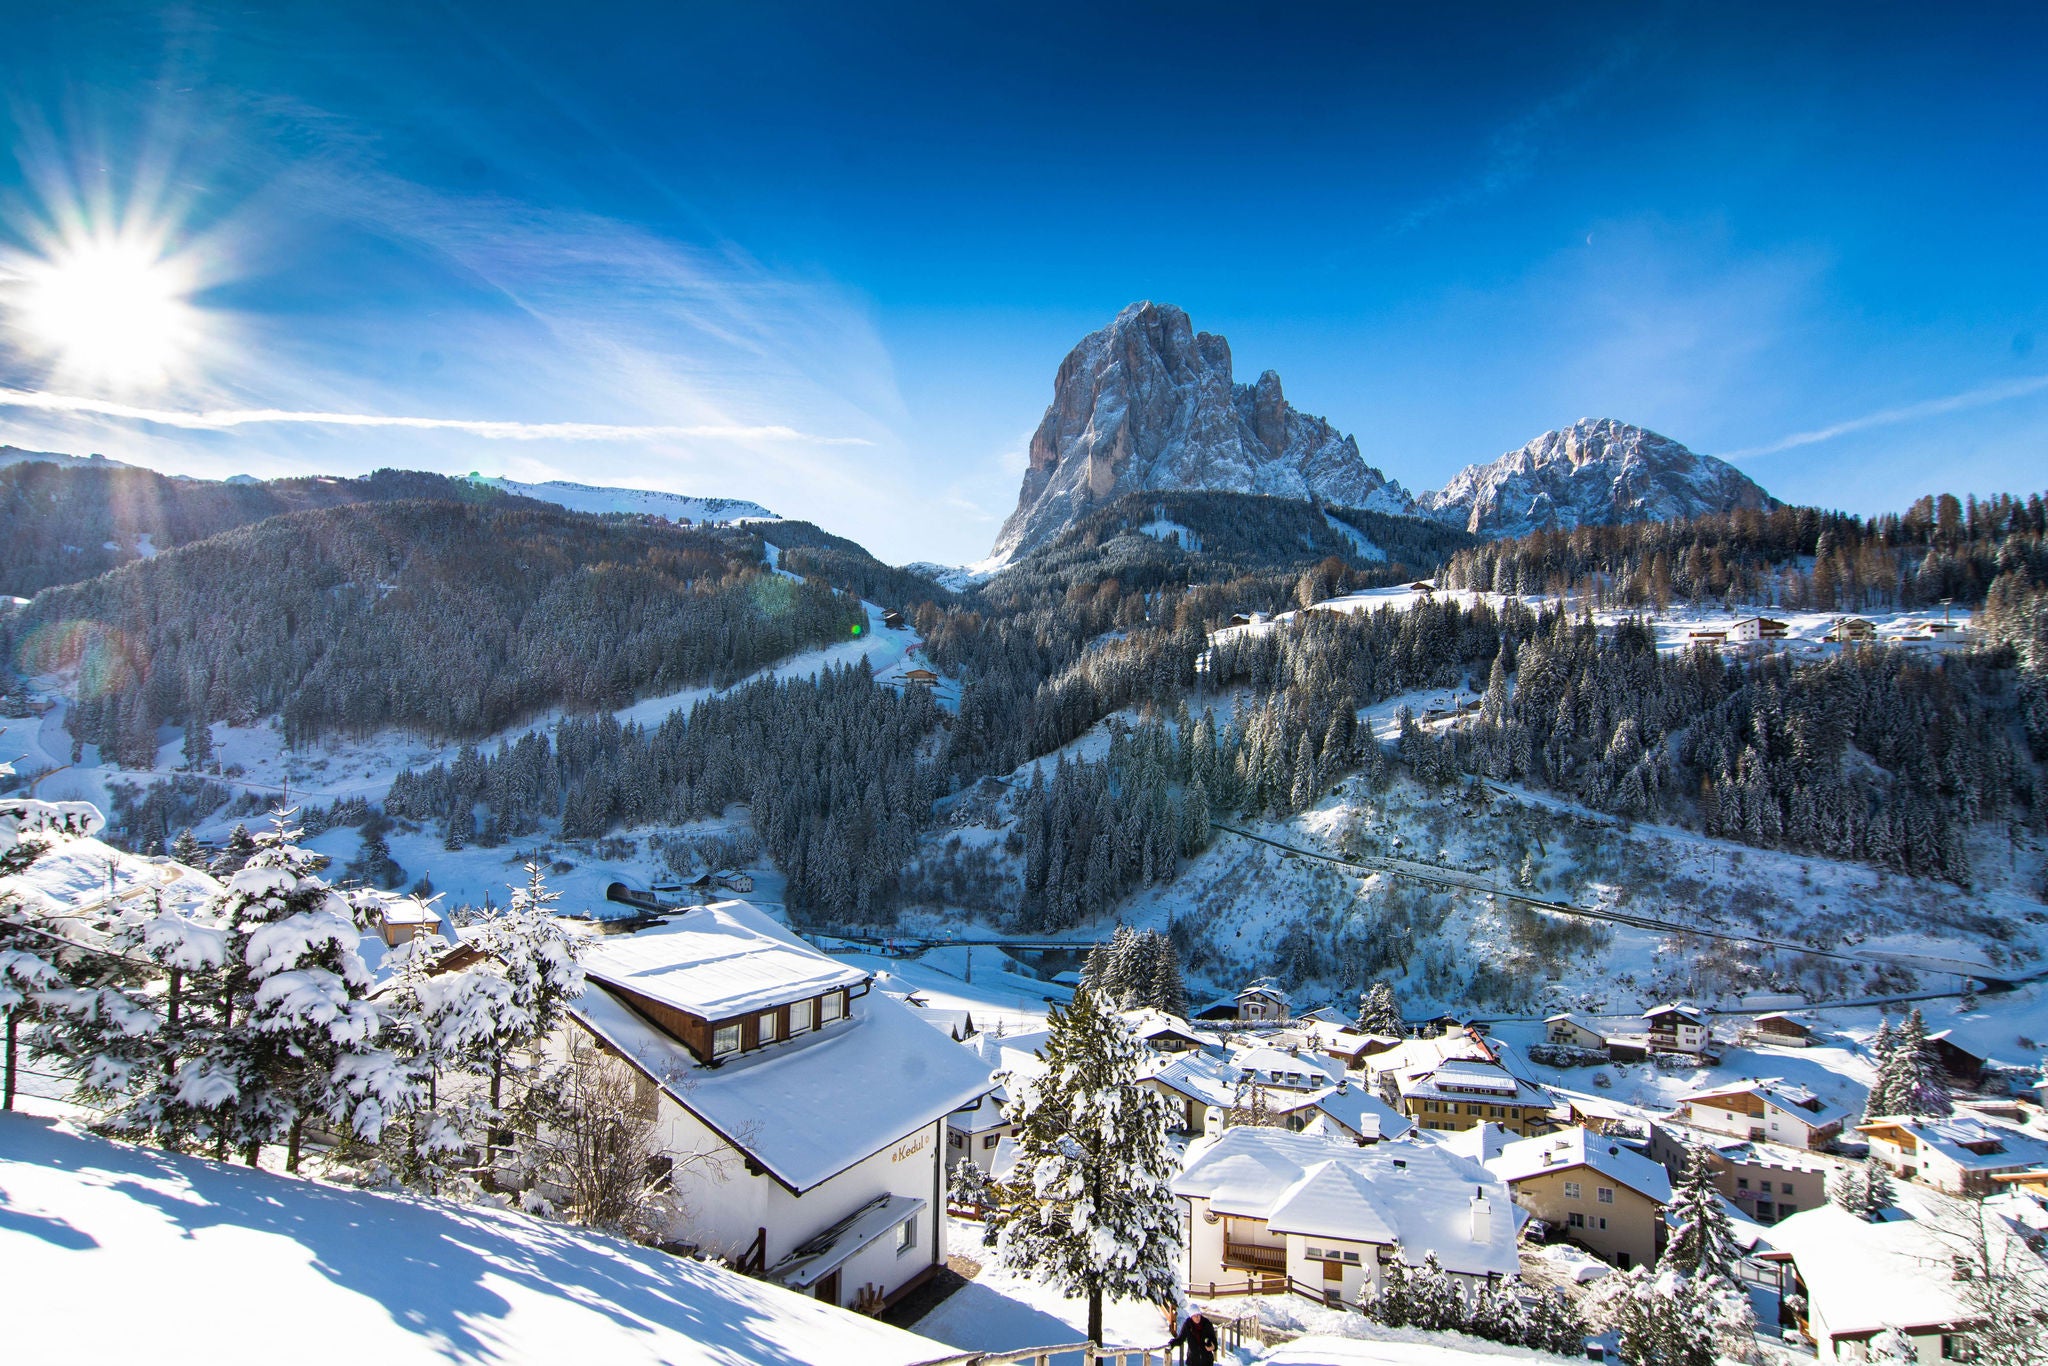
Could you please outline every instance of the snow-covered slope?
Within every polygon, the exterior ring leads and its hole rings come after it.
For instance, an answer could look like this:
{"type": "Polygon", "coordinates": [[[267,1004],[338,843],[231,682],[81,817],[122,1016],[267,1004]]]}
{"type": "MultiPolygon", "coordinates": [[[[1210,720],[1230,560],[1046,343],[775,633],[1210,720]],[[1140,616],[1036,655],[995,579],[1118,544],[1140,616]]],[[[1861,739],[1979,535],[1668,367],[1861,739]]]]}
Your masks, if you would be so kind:
{"type": "Polygon", "coordinates": [[[124,464],[96,453],[86,456],[30,450],[10,445],[0,445],[0,468],[22,463],[35,462],[67,466],[78,465],[114,466],[124,464]]]}
{"type": "Polygon", "coordinates": [[[1004,562],[1047,541],[1090,506],[1133,491],[1217,490],[1307,498],[1390,513],[1413,512],[1408,493],[1364,462],[1354,440],[1286,402],[1277,373],[1266,371],[1255,384],[1235,383],[1227,340],[1193,330],[1187,314],[1177,307],[1144,302],[1129,306],[1108,326],[1088,336],[1061,362],[1052,403],[1032,439],[1019,502],[995,542],[993,559],[1004,562]]]}
{"type": "Polygon", "coordinates": [[[526,483],[503,478],[472,476],[473,482],[512,494],[558,505],[572,511],[595,514],[618,513],[647,514],[673,521],[724,523],[746,520],[777,520],[775,514],[753,502],[737,499],[692,497],[659,491],[584,485],[565,481],[526,483]]]}
{"type": "Polygon", "coordinates": [[[735,1366],[822,1362],[896,1366],[946,1355],[945,1345],[723,1269],[505,1211],[366,1193],[88,1137],[49,1119],[0,1114],[0,1285],[5,1285],[7,1357],[20,1362],[132,1362],[318,1366],[568,1362],[597,1366],[735,1366]]]}
{"type": "Polygon", "coordinates": [[[1539,530],[1687,517],[1742,508],[1769,508],[1774,502],[1762,488],[1723,460],[1695,453],[1665,436],[1610,419],[1582,419],[1564,430],[1550,432],[1488,464],[1468,466],[1441,489],[1418,496],[1417,506],[1429,515],[1483,536],[1518,537],[1539,530]]]}

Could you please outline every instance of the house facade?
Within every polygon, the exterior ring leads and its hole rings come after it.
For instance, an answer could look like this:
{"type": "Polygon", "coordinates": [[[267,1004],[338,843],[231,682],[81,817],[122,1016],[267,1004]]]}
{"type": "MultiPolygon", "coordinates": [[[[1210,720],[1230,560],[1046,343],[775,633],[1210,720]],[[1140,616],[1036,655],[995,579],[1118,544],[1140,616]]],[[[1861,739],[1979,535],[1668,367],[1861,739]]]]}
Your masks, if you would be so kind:
{"type": "Polygon", "coordinates": [[[1681,1098],[1673,1116],[1680,1121],[1717,1134],[1808,1149],[1822,1148],[1840,1136],[1849,1112],[1800,1086],[1777,1079],[1761,1079],[1700,1091],[1681,1098]]]}
{"type": "Polygon", "coordinates": [[[1399,1048],[1370,1059],[1373,1077],[1383,1099],[1425,1131],[1456,1132],[1489,1122],[1522,1137],[1550,1129],[1557,1097],[1532,1079],[1520,1059],[1505,1046],[1468,1031],[1408,1040],[1399,1048]]]}
{"type": "Polygon", "coordinates": [[[1561,1013],[1547,1018],[1545,1022],[1545,1041],[1552,1046],[1578,1048],[1604,1051],[1609,1044],[1606,1035],[1568,1013],[1561,1013]]]}
{"type": "Polygon", "coordinates": [[[1410,1139],[1362,1148],[1315,1135],[1241,1126],[1190,1150],[1188,1165],[1173,1187],[1182,1204],[1185,1271],[1191,1286],[1282,1285],[1330,1304],[1357,1305],[1377,1296],[1392,1258],[1417,1267],[1432,1251],[1469,1298],[1490,1280],[1515,1274],[1520,1264],[1515,1242],[1521,1220],[1504,1185],[1479,1164],[1432,1145],[1410,1139]]]}
{"type": "Polygon", "coordinates": [[[1692,1006],[1681,1003],[1669,1003],[1647,1010],[1643,1016],[1649,1047],[1656,1052],[1673,1052],[1701,1056],[1709,1051],[1713,1041],[1707,1017],[1692,1006]]]}
{"type": "Polygon", "coordinates": [[[1661,1252],[1664,1233],[1663,1209],[1671,1201],[1671,1180],[1662,1166],[1616,1141],[1576,1127],[1504,1144],[1484,1165],[1508,1185],[1516,1204],[1572,1241],[1622,1269],[1653,1264],[1661,1252]]]}
{"type": "Polygon", "coordinates": [[[1988,1195],[2001,1189],[1995,1178],[2048,1164],[2048,1141],[2015,1127],[1968,1114],[1944,1117],[1883,1116],[1856,1126],[1869,1143],[1870,1160],[1881,1162],[1895,1175],[1959,1196],[1988,1195]]]}
{"type": "Polygon", "coordinates": [[[1261,979],[1242,988],[1236,995],[1236,1014],[1239,1023],[1256,1024],[1284,1024],[1290,1019],[1290,1000],[1287,992],[1269,980],[1261,979]]]}
{"type": "Polygon", "coordinates": [[[820,954],[744,901],[700,906],[645,930],[600,939],[584,958],[588,990],[571,1005],[568,1023],[551,1044],[562,1055],[582,1040],[623,1061],[636,1072],[660,1150],[668,1155],[682,1210],[667,1236],[732,1261],[739,1269],[842,1306],[872,1308],[895,1301],[943,1267],[948,1119],[985,1096],[992,1085],[984,1063],[921,1020],[912,1008],[873,991],[866,973],[820,954]]]}

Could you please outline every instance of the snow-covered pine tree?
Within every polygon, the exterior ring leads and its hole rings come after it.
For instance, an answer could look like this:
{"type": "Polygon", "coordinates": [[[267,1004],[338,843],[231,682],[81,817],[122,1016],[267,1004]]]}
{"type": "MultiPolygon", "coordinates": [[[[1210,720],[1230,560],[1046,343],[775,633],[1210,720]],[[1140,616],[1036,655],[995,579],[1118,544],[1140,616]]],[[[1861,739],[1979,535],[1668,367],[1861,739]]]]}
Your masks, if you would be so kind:
{"type": "Polygon", "coordinates": [[[1552,1287],[1538,1295],[1531,1305],[1529,1329],[1524,1345],[1567,1357],[1584,1357],[1587,1324],[1577,1301],[1560,1289],[1552,1287]]]}
{"type": "Polygon", "coordinates": [[[1410,1322],[1415,1327],[1437,1331],[1456,1331],[1465,1328],[1468,1318],[1463,1294],[1456,1280],[1444,1270],[1436,1253],[1432,1250],[1426,1254],[1422,1265],[1410,1274],[1410,1322]]]}
{"type": "Polygon", "coordinates": [[[1871,1053],[1876,1073],[1866,1101],[1866,1118],[1871,1119],[1899,1112],[1892,1105],[1891,1083],[1893,1079],[1893,1056],[1896,1050],[1897,1034],[1888,1014],[1884,1014],[1872,1040],[1871,1053]]]}
{"type": "Polygon", "coordinates": [[[1954,1110],[1945,1072],[1932,1042],[1928,1039],[1924,1017],[1916,1005],[1910,1011],[1900,1031],[1894,1052],[1896,1078],[1894,1089],[1896,1099],[1904,1104],[1904,1113],[1925,1116],[1945,1116],[1954,1110]]]}
{"type": "MultiPolygon", "coordinates": [[[[22,898],[0,892],[0,1014],[4,1020],[4,1058],[0,1058],[0,1109],[13,1110],[17,1093],[21,1031],[34,1012],[37,995],[61,981],[55,951],[60,946],[22,898]]],[[[45,842],[22,829],[27,812],[0,811],[0,876],[10,876],[26,870],[42,851],[45,842]]],[[[12,767],[0,762],[0,776],[12,776],[12,767]]]]}
{"type": "Polygon", "coordinates": [[[1826,1196],[1832,1204],[1843,1210],[1860,1215],[1862,1210],[1862,1182],[1858,1173],[1850,1166],[1846,1164],[1834,1168],[1826,1183],[1826,1196]]]}
{"type": "Polygon", "coordinates": [[[1675,1229],[1662,1263],[1683,1274],[1697,1278],[1733,1280],[1738,1255],[1731,1224],[1714,1181],[1714,1171],[1704,1146],[1689,1147],[1686,1163],[1673,1194],[1670,1216],[1675,1229]]]}
{"type": "Polygon", "coordinates": [[[224,879],[230,877],[244,866],[257,849],[257,843],[243,823],[237,823],[233,828],[227,841],[211,862],[208,870],[216,877],[224,879]]]}
{"type": "Polygon", "coordinates": [[[1866,1160],[1857,1190],[1856,1212],[1867,1221],[1876,1222],[1882,1219],[1884,1212],[1894,1204],[1895,1196],[1889,1172],[1881,1161],[1873,1158],[1866,1160]]]}
{"type": "Polygon", "coordinates": [[[1138,1083],[1143,1050],[1096,990],[1083,987],[1069,1005],[1053,1007],[1043,1076],[1018,1084],[1004,1115],[1014,1125],[1018,1157],[1011,1176],[998,1184],[985,1235],[1008,1266],[1042,1277],[1069,1296],[1087,1297],[1089,1340],[1102,1340],[1102,1305],[1106,1295],[1166,1304],[1178,1296],[1180,1225],[1170,1183],[1179,1166],[1167,1144],[1168,1106],[1163,1097],[1138,1083]]]}
{"type": "Polygon", "coordinates": [[[186,828],[178,835],[171,846],[170,855],[175,861],[187,867],[198,869],[202,867],[204,852],[190,828],[186,828]]]}
{"type": "Polygon", "coordinates": [[[1380,1289],[1368,1309],[1370,1316],[1379,1322],[1396,1328],[1407,1326],[1413,1322],[1414,1304],[1410,1283],[1410,1274],[1397,1244],[1382,1271],[1380,1289]]]}
{"type": "Polygon", "coordinates": [[[1361,997],[1359,1028],[1363,1033],[1398,1037],[1402,1032],[1402,1023],[1398,1003],[1390,985],[1382,980],[1373,984],[1361,997]]]}
{"type": "Polygon", "coordinates": [[[1185,1018],[1188,1008],[1187,992],[1178,954],[1169,936],[1159,931],[1152,931],[1153,951],[1148,987],[1148,1002],[1152,1007],[1170,1015],[1185,1018]]]}
{"type": "Polygon", "coordinates": [[[489,1084],[489,1103],[500,1124],[506,1107],[503,1083],[523,1072],[528,1050],[558,1027],[569,1003],[585,989],[580,957],[585,942],[562,927],[549,909],[560,897],[547,886],[544,869],[537,861],[525,864],[526,883],[514,886],[507,908],[478,922],[467,941],[484,955],[461,999],[450,1004],[457,1016],[447,1026],[489,1084]]]}
{"type": "Polygon", "coordinates": [[[409,1079],[395,1056],[380,1046],[384,1017],[368,996],[374,982],[358,951],[363,929],[356,907],[313,873],[314,856],[297,846],[289,812],[281,812],[211,908],[226,933],[226,1026],[197,1063],[207,1074],[232,1086],[214,1113],[220,1135],[253,1166],[263,1145],[285,1142],[288,1168],[296,1170],[305,1123],[318,1116],[340,1124],[374,1141],[387,1115],[411,1103],[409,1079]]]}
{"type": "Polygon", "coordinates": [[[1867,1360],[1871,1366],[1917,1366],[1920,1359],[1916,1348],[1909,1337],[1897,1327],[1887,1327],[1872,1337],[1867,1348],[1867,1360]]]}
{"type": "Polygon", "coordinates": [[[1466,1330],[1493,1341],[1514,1345],[1530,1345],[1533,1327],[1530,1311],[1523,1297],[1523,1287],[1511,1279],[1483,1286],[1477,1295],[1466,1330]]]}

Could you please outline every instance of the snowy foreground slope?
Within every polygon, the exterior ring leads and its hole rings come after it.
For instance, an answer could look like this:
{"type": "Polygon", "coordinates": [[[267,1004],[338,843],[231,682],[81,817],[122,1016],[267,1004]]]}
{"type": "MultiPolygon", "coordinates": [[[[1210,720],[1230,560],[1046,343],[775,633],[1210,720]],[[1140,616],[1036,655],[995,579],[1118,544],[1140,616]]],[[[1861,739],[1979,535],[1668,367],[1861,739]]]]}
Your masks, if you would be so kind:
{"type": "Polygon", "coordinates": [[[52,1120],[0,1113],[0,1285],[4,1285],[6,1358],[26,1362],[274,1363],[403,1366],[407,1363],[632,1363],[896,1366],[946,1355],[944,1345],[715,1267],[505,1212],[354,1191],[91,1138],[52,1120]]]}

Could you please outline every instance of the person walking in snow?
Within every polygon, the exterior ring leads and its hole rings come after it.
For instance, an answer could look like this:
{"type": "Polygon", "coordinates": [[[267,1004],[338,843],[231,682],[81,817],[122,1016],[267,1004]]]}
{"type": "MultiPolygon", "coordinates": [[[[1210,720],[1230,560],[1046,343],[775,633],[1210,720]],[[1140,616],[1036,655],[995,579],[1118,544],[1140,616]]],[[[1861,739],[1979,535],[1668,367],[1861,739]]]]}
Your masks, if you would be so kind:
{"type": "Polygon", "coordinates": [[[1185,1347],[1184,1366],[1214,1366],[1219,1339],[1215,1324],[1207,1318],[1200,1306],[1194,1306],[1169,1345],[1185,1347]]]}

